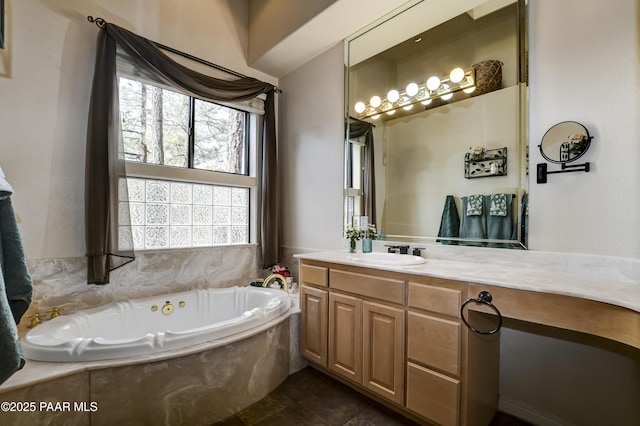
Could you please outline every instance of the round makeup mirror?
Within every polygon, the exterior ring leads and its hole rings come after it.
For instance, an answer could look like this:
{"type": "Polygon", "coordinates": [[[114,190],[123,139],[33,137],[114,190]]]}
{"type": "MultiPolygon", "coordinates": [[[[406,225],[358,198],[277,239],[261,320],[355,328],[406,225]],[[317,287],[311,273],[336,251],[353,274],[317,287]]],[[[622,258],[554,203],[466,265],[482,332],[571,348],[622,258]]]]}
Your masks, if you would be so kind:
{"type": "Polygon", "coordinates": [[[542,156],[549,162],[562,164],[571,162],[576,160],[586,153],[590,145],[592,137],[590,136],[588,131],[582,124],[572,121],[566,121],[557,124],[550,128],[545,134],[539,146],[542,156]]]}

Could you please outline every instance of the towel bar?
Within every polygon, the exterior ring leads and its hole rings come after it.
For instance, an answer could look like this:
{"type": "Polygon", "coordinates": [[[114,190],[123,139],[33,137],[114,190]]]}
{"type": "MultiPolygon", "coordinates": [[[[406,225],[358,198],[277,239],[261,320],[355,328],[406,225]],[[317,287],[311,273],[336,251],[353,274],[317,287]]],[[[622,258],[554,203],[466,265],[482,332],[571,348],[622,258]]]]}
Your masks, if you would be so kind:
{"type": "Polygon", "coordinates": [[[503,318],[500,312],[496,306],[492,304],[492,295],[487,291],[481,291],[476,299],[469,299],[465,301],[462,305],[460,309],[460,315],[463,322],[470,330],[478,334],[487,335],[491,335],[499,331],[502,326],[503,318]],[[475,328],[467,321],[464,315],[464,307],[471,302],[475,302],[476,304],[480,304],[485,305],[491,308],[498,315],[499,323],[495,329],[487,331],[482,331],[475,328]]]}

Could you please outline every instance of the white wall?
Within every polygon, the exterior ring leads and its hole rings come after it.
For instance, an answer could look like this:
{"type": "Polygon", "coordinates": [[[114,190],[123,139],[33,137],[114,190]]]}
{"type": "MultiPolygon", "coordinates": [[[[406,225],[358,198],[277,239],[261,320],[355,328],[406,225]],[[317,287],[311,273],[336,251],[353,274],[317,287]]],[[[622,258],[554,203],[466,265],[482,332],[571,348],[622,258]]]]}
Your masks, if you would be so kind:
{"type": "Polygon", "coordinates": [[[281,200],[283,208],[282,225],[282,246],[315,249],[339,249],[343,242],[342,218],[343,156],[344,139],[343,90],[344,75],[343,66],[343,45],[339,44],[280,80],[280,86],[284,92],[280,95],[279,136],[280,162],[279,166],[282,191],[281,200]]]}
{"type": "Polygon", "coordinates": [[[276,84],[277,80],[249,68],[246,64],[248,7],[246,1],[224,0],[184,0],[180,2],[165,0],[142,1],[20,0],[7,3],[7,49],[0,52],[0,164],[14,189],[13,205],[21,221],[20,228],[27,257],[31,259],[84,257],[84,165],[88,108],[98,27],[86,21],[87,15],[98,16],[151,39],[237,71],[276,84]]]}
{"type": "Polygon", "coordinates": [[[638,56],[639,25],[637,0],[619,0],[607,3],[596,0],[546,1],[530,1],[530,154],[532,171],[542,159],[537,147],[546,130],[556,123],[567,120],[582,122],[594,137],[592,147],[583,158],[591,163],[591,172],[549,176],[549,183],[537,186],[533,173],[530,181],[531,199],[530,242],[533,249],[599,254],[640,259],[640,194],[636,188],[640,177],[640,158],[638,154],[640,79],[638,56]],[[576,26],[586,30],[575,31],[576,26]]]}

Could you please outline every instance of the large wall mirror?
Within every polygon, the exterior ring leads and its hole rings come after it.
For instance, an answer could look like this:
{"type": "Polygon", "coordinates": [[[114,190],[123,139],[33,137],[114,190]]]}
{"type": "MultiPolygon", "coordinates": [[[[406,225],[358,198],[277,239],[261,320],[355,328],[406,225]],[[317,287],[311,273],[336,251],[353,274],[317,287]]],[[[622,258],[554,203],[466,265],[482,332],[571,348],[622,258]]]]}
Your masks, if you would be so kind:
{"type": "Polygon", "coordinates": [[[403,9],[367,27],[345,41],[345,59],[347,68],[345,117],[346,121],[344,215],[346,228],[359,221],[359,216],[365,216],[387,235],[387,240],[513,248],[526,248],[528,216],[528,178],[526,30],[527,15],[525,0],[459,0],[417,0],[408,3],[403,9]]]}

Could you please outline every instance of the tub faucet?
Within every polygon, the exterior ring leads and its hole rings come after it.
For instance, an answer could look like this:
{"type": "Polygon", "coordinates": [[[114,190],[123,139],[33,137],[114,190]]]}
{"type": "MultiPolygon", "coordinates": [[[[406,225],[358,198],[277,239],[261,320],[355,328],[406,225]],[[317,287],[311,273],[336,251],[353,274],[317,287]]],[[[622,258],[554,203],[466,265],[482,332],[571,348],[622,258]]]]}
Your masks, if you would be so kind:
{"type": "Polygon", "coordinates": [[[60,308],[54,307],[51,309],[46,311],[51,314],[50,315],[49,319],[52,319],[57,317],[61,315],[60,311],[64,310],[64,308],[60,308]]]}
{"type": "Polygon", "coordinates": [[[33,328],[41,324],[42,324],[42,322],[41,315],[45,315],[42,313],[36,312],[36,313],[29,315],[27,315],[27,318],[31,318],[30,325],[27,327],[32,328],[33,328]]]}
{"type": "Polygon", "coordinates": [[[270,275],[263,281],[262,287],[269,287],[269,284],[273,281],[278,281],[281,283],[282,287],[286,293],[289,293],[288,285],[286,279],[283,275],[276,273],[274,273],[270,275]]]}

